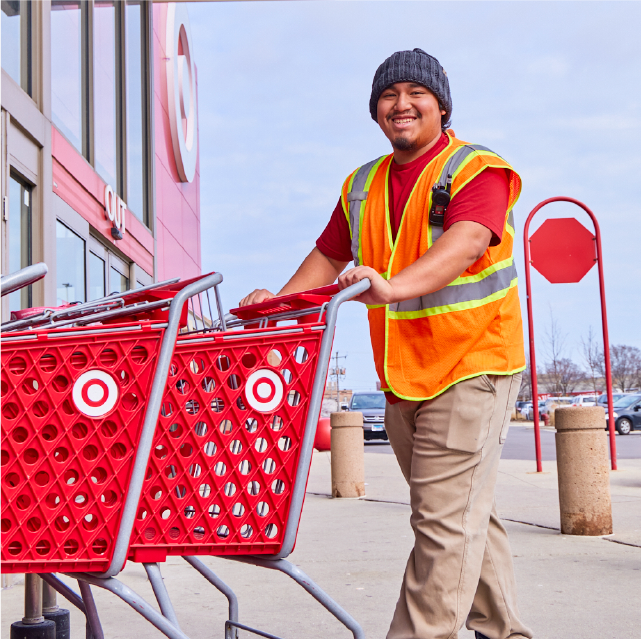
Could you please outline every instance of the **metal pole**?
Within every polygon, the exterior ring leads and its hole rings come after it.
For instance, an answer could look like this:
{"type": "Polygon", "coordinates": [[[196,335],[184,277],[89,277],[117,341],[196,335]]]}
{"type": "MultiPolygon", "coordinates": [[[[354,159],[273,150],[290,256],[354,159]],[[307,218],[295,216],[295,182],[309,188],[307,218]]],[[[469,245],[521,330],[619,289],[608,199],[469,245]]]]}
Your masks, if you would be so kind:
{"type": "Polygon", "coordinates": [[[606,390],[609,410],[608,415],[609,438],[611,465],[613,471],[617,471],[617,458],[615,433],[612,382],[608,326],[607,321],[607,315],[605,297],[605,289],[602,258],[601,238],[599,226],[595,216],[584,205],[584,208],[592,218],[595,228],[596,258],[598,270],[601,305],[602,323],[605,368],[606,390]]]}
{"type": "Polygon", "coordinates": [[[536,362],[534,336],[532,304],[530,270],[531,261],[530,254],[530,243],[528,235],[530,222],[534,215],[542,205],[538,205],[529,215],[524,226],[525,280],[526,278],[526,301],[528,316],[528,324],[530,363],[531,381],[533,411],[534,427],[535,449],[537,472],[542,472],[542,461],[540,431],[538,407],[538,383],[536,369],[536,362]]]}
{"type": "MultiPolygon", "coordinates": [[[[602,260],[602,252],[600,228],[595,214],[582,202],[570,197],[553,197],[539,203],[530,213],[525,223],[524,232],[525,265],[527,293],[528,324],[530,335],[530,353],[532,373],[533,398],[537,389],[534,356],[534,346],[530,280],[529,269],[531,263],[529,247],[528,231],[530,222],[534,215],[544,206],[553,202],[568,202],[576,205],[583,209],[591,219],[595,229],[596,257],[599,279],[605,368],[606,390],[608,401],[608,421],[611,467],[613,471],[617,470],[617,460],[615,430],[613,414],[612,382],[610,358],[609,339],[605,298],[605,289],[602,260]]],[[[535,444],[537,448],[537,471],[541,471],[540,466],[540,435],[538,423],[538,395],[536,399],[535,424],[535,444]]]]}
{"type": "Polygon", "coordinates": [[[36,574],[25,574],[25,615],[21,621],[26,625],[32,625],[44,622],[42,614],[42,579],[36,574]]]}
{"type": "Polygon", "coordinates": [[[47,583],[44,583],[42,587],[42,610],[43,614],[48,614],[56,612],[60,609],[57,603],[57,593],[55,589],[47,583]]]}

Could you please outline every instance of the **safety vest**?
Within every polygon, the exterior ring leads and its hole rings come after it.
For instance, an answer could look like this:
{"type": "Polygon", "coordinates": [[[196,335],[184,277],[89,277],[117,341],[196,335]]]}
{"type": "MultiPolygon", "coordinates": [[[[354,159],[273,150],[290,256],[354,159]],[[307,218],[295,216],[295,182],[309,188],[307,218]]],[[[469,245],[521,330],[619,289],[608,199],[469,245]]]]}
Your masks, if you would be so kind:
{"type": "Polygon", "coordinates": [[[429,223],[432,187],[437,182],[444,186],[448,175],[452,176],[451,199],[471,180],[488,167],[505,168],[509,173],[509,201],[506,213],[505,232],[499,245],[488,247],[484,255],[451,283],[439,290],[414,299],[388,305],[368,306],[371,339],[376,369],[384,391],[390,391],[402,399],[415,401],[433,398],[458,382],[482,374],[512,374],[525,369],[523,333],[513,253],[514,231],[512,208],[521,193],[521,179],[508,163],[488,148],[458,140],[448,133],[449,143],[424,169],[413,188],[404,210],[396,239],[392,240],[388,199],[389,173],[393,155],[384,156],[357,169],[345,181],[342,192],[342,205],[349,224],[354,265],[370,266],[388,280],[413,263],[427,251],[442,233],[442,228],[429,223]]]}

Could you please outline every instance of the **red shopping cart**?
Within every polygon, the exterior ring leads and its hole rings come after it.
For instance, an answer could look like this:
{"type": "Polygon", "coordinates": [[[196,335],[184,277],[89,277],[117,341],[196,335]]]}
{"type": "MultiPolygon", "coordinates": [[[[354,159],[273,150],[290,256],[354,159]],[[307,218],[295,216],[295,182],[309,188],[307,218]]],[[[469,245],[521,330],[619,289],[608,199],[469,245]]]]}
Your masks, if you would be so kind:
{"type": "MultiPolygon", "coordinates": [[[[279,571],[290,576],[350,630],[357,639],[364,635],[360,625],[298,568],[285,559],[293,550],[302,508],[339,305],[369,288],[368,280],[340,292],[336,286],[273,299],[262,304],[235,310],[210,327],[201,327],[178,337],[164,392],[160,416],[127,558],[143,562],[164,617],[153,610],[139,608],[134,596],[116,580],[77,574],[71,576],[112,591],[130,604],[168,636],[180,636],[180,626],[159,570],[159,562],[171,555],[180,555],[229,599],[229,616],[225,624],[225,638],[236,638],[239,628],[264,636],[272,636],[238,622],[238,601],[233,591],[197,555],[216,556],[279,571]]],[[[191,302],[197,318],[201,299],[191,302]]]]}

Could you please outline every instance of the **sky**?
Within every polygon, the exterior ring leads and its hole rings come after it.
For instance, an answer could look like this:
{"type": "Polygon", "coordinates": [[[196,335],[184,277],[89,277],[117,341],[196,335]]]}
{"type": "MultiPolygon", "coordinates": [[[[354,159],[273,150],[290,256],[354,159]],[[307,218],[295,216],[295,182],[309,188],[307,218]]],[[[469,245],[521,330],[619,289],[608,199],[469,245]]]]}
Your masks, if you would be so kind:
{"type": "MultiPolygon", "coordinates": [[[[641,346],[639,287],[641,280],[640,224],[641,216],[641,3],[637,2],[201,2],[188,4],[198,77],[203,270],[223,273],[222,300],[229,309],[254,288],[280,289],[313,247],[334,209],[345,177],[360,165],[391,151],[389,143],[369,114],[368,105],[374,71],[394,51],[419,47],[438,58],[447,72],[453,99],[452,127],[459,138],[487,146],[508,160],[523,178],[523,191],[515,208],[516,234],[515,253],[526,333],[523,225],[536,203],[553,196],[569,196],[585,202],[597,216],[601,228],[610,343],[641,346]]],[[[599,336],[601,329],[597,268],[593,268],[579,284],[550,284],[534,270],[532,276],[535,335],[538,361],[545,355],[545,332],[552,314],[566,337],[567,355],[581,364],[580,339],[591,329],[599,336]]],[[[344,386],[353,389],[374,389],[377,379],[372,360],[365,309],[358,303],[346,303],[340,311],[334,349],[347,356],[344,386]]],[[[530,236],[547,217],[575,217],[591,230],[591,220],[575,205],[555,204],[546,207],[531,221],[530,236]]]]}

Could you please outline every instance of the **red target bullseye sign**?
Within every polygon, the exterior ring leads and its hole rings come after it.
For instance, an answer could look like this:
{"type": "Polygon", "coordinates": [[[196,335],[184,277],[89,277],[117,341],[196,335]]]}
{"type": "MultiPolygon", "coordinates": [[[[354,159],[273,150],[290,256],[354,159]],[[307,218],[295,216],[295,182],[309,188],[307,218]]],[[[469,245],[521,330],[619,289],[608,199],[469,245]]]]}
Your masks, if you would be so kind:
{"type": "Polygon", "coordinates": [[[252,373],[248,378],[245,387],[245,395],[250,406],[254,409],[260,412],[269,412],[275,409],[281,402],[283,398],[284,386],[281,378],[276,372],[266,369],[261,369],[252,373]]]}
{"type": "Polygon", "coordinates": [[[118,387],[113,377],[109,374],[100,370],[91,370],[84,373],[78,378],[74,384],[72,396],[76,407],[84,414],[93,418],[103,416],[113,409],[118,399],[118,387]]]}

